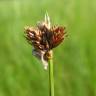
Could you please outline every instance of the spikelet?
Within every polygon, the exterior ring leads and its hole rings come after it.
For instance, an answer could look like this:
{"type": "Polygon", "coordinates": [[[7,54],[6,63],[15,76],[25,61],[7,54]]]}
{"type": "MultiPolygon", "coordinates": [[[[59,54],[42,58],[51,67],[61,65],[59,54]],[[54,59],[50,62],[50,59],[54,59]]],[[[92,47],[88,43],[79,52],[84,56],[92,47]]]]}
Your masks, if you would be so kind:
{"type": "Polygon", "coordinates": [[[33,49],[32,54],[42,61],[43,64],[45,69],[47,69],[48,63],[48,61],[51,57],[51,53],[50,51],[54,48],[58,46],[64,39],[66,33],[65,31],[65,27],[59,26],[53,26],[51,27],[50,19],[47,13],[46,12],[44,21],[38,22],[36,27],[31,27],[29,26],[25,27],[25,38],[27,39],[28,43],[32,45],[33,47],[33,49]]]}

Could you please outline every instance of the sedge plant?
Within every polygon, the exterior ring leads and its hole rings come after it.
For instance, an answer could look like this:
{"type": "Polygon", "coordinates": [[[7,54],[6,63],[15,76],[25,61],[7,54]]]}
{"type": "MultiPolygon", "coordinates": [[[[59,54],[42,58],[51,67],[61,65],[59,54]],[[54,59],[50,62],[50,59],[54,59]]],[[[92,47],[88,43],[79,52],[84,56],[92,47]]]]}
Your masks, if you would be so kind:
{"type": "Polygon", "coordinates": [[[50,18],[49,17],[47,13],[46,12],[44,20],[37,23],[36,27],[30,26],[25,27],[25,37],[29,44],[31,44],[33,46],[32,53],[34,56],[41,60],[45,70],[49,69],[49,94],[50,96],[54,96],[54,80],[53,67],[54,63],[53,65],[53,48],[57,47],[64,39],[66,33],[65,31],[65,27],[59,26],[51,26],[50,18]]]}

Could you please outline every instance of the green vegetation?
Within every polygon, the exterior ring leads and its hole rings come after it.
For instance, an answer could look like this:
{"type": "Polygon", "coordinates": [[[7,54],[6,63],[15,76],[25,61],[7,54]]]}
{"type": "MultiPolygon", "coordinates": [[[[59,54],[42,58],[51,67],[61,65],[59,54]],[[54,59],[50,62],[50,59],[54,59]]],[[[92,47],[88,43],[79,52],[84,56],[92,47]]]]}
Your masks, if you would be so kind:
{"type": "Polygon", "coordinates": [[[42,64],[33,56],[32,55],[32,48],[26,41],[24,37],[24,27],[27,25],[35,25],[38,20],[42,20],[44,17],[46,10],[48,11],[50,17],[53,24],[60,25],[65,25],[67,29],[69,35],[65,40],[58,48],[54,49],[54,62],[55,92],[55,96],[96,96],[96,0],[42,0],[0,0],[0,96],[49,96],[48,80],[48,72],[44,70],[42,64]]]}

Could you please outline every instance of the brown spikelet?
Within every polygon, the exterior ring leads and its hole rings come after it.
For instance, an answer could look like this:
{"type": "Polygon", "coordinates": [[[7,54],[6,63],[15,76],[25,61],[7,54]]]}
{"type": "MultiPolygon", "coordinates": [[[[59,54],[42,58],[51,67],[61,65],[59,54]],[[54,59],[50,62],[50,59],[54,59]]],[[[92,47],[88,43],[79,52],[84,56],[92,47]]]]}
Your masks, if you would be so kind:
{"type": "Polygon", "coordinates": [[[50,29],[53,34],[51,41],[51,44],[52,48],[51,49],[56,47],[63,41],[65,32],[65,27],[58,26],[54,26],[56,27],[53,27],[50,29]]]}
{"type": "Polygon", "coordinates": [[[61,43],[64,39],[66,33],[65,31],[65,27],[59,26],[52,26],[51,28],[50,23],[50,18],[48,16],[44,16],[46,17],[45,20],[46,21],[40,22],[38,23],[36,27],[28,27],[30,26],[25,27],[25,38],[27,39],[28,43],[32,45],[34,47],[33,52],[35,56],[41,58],[42,60],[42,55],[43,53],[43,58],[46,62],[47,61],[50,59],[51,53],[50,55],[50,50],[51,50],[56,47],[60,44],[61,44],[61,43]]]}

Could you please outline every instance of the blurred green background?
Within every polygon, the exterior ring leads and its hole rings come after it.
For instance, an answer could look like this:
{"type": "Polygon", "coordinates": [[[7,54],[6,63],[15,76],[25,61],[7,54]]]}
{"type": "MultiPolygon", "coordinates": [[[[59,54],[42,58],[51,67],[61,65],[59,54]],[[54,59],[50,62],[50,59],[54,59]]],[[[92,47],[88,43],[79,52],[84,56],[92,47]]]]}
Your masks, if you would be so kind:
{"type": "Polygon", "coordinates": [[[49,96],[48,90],[48,71],[44,71],[42,64],[33,56],[32,55],[32,48],[26,41],[24,37],[24,27],[27,25],[35,25],[38,20],[42,20],[44,17],[46,10],[47,10],[51,19],[53,25],[56,24],[64,26],[66,26],[69,35],[62,44],[55,49],[54,50],[54,65],[55,87],[55,96],[96,96],[96,0],[0,0],[0,96],[49,96]]]}

